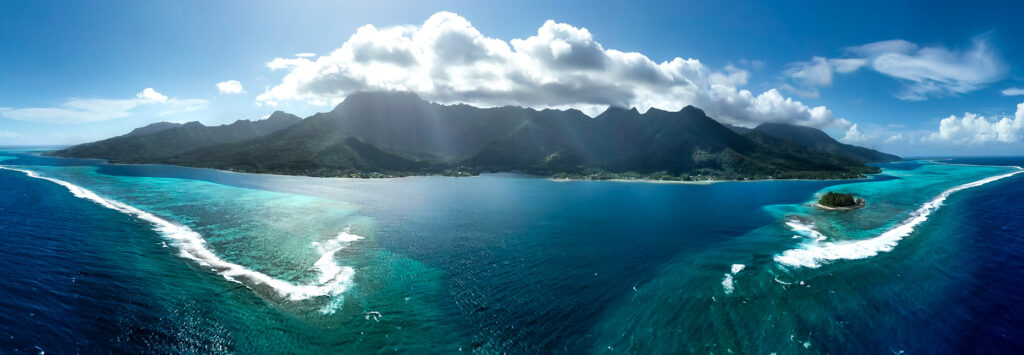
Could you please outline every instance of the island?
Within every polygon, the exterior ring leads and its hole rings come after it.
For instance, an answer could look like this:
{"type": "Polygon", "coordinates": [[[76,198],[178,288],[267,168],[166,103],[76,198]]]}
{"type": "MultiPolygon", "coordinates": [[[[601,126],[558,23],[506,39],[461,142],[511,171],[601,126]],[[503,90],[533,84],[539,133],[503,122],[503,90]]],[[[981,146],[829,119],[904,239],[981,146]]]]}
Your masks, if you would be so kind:
{"type": "Polygon", "coordinates": [[[859,208],[865,206],[865,200],[862,198],[856,198],[853,194],[845,193],[840,193],[829,191],[820,198],[817,205],[820,208],[832,210],[850,210],[859,208]]]}
{"type": "Polygon", "coordinates": [[[692,105],[673,112],[652,108],[643,113],[634,108],[611,107],[593,118],[577,110],[542,110],[513,106],[481,108],[463,104],[447,105],[429,102],[410,92],[368,92],[351,94],[332,110],[304,118],[278,111],[261,120],[240,120],[228,125],[208,126],[198,123],[156,123],[119,136],[48,153],[58,157],[107,159],[111,163],[144,164],[167,164],[254,173],[369,178],[420,175],[470,176],[488,172],[513,172],[562,179],[692,181],[787,179],[851,179],[881,172],[873,163],[901,160],[896,156],[838,142],[817,128],[769,122],[750,129],[723,125],[692,105]]]}

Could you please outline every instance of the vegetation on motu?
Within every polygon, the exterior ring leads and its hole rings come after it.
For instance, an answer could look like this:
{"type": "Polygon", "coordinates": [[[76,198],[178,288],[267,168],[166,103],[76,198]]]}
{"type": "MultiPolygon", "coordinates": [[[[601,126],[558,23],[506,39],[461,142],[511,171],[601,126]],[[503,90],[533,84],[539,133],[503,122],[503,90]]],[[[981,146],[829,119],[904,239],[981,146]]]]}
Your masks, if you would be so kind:
{"type": "Polygon", "coordinates": [[[116,163],[158,163],[259,173],[372,178],[417,175],[467,176],[487,172],[516,172],[558,178],[589,179],[647,179],[692,181],[770,179],[846,179],[879,172],[879,168],[863,164],[867,161],[883,161],[899,158],[836,142],[817,129],[788,125],[765,126],[776,134],[758,128],[737,132],[708,117],[703,111],[691,106],[675,112],[652,109],[643,114],[634,109],[611,108],[595,118],[576,110],[537,110],[519,107],[479,108],[467,105],[442,105],[428,102],[411,93],[354,93],[333,110],[303,119],[280,112],[261,122],[239,121],[232,125],[209,127],[198,124],[154,124],[120,136],[51,153],[57,156],[106,159],[116,163]],[[788,127],[814,137],[813,143],[779,137],[788,127]]]}
{"type": "Polygon", "coordinates": [[[832,208],[846,208],[864,205],[864,199],[857,199],[853,194],[845,193],[840,193],[829,191],[820,198],[818,202],[821,206],[832,208]]]}

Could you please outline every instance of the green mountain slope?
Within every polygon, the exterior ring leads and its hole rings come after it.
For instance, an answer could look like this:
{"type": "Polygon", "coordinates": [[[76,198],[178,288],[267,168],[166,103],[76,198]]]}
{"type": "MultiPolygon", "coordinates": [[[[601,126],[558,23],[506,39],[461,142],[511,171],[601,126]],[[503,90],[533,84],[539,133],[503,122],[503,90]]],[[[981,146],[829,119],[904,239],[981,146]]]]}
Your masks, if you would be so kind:
{"type": "Polygon", "coordinates": [[[360,139],[337,131],[326,120],[309,118],[299,124],[262,137],[244,141],[198,149],[176,155],[161,161],[179,165],[214,168],[241,171],[317,176],[363,176],[369,173],[381,173],[391,175],[404,175],[433,172],[424,170],[431,164],[390,153],[360,139]]]}
{"type": "Polygon", "coordinates": [[[137,136],[146,135],[150,134],[155,133],[169,129],[179,127],[183,124],[180,123],[164,122],[156,122],[143,127],[137,128],[133,130],[124,136],[137,136]]]}
{"type": "Polygon", "coordinates": [[[850,178],[879,170],[862,164],[866,159],[854,154],[868,149],[840,144],[820,131],[801,127],[774,130],[771,125],[745,131],[722,125],[692,105],[676,112],[651,109],[642,114],[635,109],[611,108],[593,119],[577,110],[539,110],[517,107],[479,108],[467,105],[442,105],[428,102],[411,93],[377,92],[351,95],[333,110],[302,119],[279,112],[262,122],[240,121],[228,126],[206,127],[196,122],[174,127],[153,127],[149,134],[131,134],[73,147],[56,153],[63,156],[96,157],[125,162],[163,163],[244,171],[325,176],[390,176],[416,174],[469,174],[485,171],[518,171],[547,176],[599,178],[636,177],[679,179],[821,178],[850,178]],[[793,140],[773,135],[768,130],[796,134],[793,140]]]}
{"type": "Polygon", "coordinates": [[[113,162],[132,163],[148,163],[157,162],[172,156],[200,148],[247,140],[262,136],[293,125],[302,120],[296,116],[278,111],[266,119],[256,121],[240,120],[228,125],[208,127],[198,122],[191,122],[184,124],[176,124],[158,123],[134,130],[128,134],[96,142],[74,146],[54,153],[55,156],[106,159],[113,162]]]}
{"type": "MultiPolygon", "coordinates": [[[[371,92],[350,95],[331,112],[314,115],[308,121],[322,121],[308,126],[328,129],[347,135],[356,136],[383,149],[413,156],[450,161],[469,156],[478,152],[485,145],[504,136],[521,125],[529,118],[537,114],[535,110],[516,107],[480,108],[467,105],[442,105],[425,101],[412,93],[371,92]]],[[[569,111],[581,117],[587,117],[578,111],[569,111]]],[[[297,131],[307,127],[296,127],[297,131]]]]}
{"type": "Polygon", "coordinates": [[[866,167],[859,161],[807,148],[793,142],[760,134],[742,136],[707,116],[702,110],[690,106],[676,112],[652,109],[642,115],[636,110],[612,108],[594,118],[535,117],[507,137],[487,146],[477,155],[466,161],[467,165],[492,170],[519,170],[541,174],[591,174],[595,171],[617,174],[687,178],[700,176],[732,179],[751,178],[782,178],[851,177],[878,170],[866,167]]]}
{"type": "Polygon", "coordinates": [[[902,160],[900,157],[870,149],[842,143],[837,141],[822,131],[814,128],[789,124],[777,123],[764,123],[754,129],[776,137],[790,140],[815,149],[831,153],[849,156],[863,162],[889,162],[902,160]]]}

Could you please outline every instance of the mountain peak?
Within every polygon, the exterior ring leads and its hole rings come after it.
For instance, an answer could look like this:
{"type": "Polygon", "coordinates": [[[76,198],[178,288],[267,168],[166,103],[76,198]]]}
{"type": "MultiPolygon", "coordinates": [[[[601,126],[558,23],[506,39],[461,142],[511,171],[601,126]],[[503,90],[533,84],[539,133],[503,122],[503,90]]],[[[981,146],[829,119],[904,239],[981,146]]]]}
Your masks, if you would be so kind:
{"type": "Polygon", "coordinates": [[[350,94],[331,111],[329,112],[334,115],[342,114],[347,111],[349,112],[370,109],[395,108],[401,107],[410,108],[431,105],[431,103],[420,98],[418,94],[407,91],[363,91],[350,94]]]}
{"type": "Polygon", "coordinates": [[[360,104],[388,104],[404,102],[417,103],[427,103],[418,94],[408,91],[363,91],[349,94],[334,110],[346,106],[360,104]]]}
{"type": "Polygon", "coordinates": [[[684,107],[678,112],[688,113],[692,113],[697,114],[704,116],[708,116],[707,115],[703,110],[692,105],[688,105],[684,107]]]}
{"type": "Polygon", "coordinates": [[[624,107],[614,106],[610,106],[603,112],[594,118],[600,118],[604,117],[607,118],[612,117],[639,116],[640,114],[637,108],[633,107],[628,109],[624,107]]]}
{"type": "Polygon", "coordinates": [[[271,115],[266,118],[266,120],[287,120],[291,121],[296,120],[302,120],[298,116],[278,110],[279,111],[274,111],[271,115]]]}

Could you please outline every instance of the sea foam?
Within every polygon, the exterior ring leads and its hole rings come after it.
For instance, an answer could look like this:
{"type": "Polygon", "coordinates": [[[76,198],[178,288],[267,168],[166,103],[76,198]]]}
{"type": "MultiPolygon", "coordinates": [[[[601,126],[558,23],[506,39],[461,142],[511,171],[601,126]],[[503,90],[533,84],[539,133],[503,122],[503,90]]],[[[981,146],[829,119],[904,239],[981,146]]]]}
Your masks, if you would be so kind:
{"type": "Polygon", "coordinates": [[[734,274],[738,273],[744,269],[746,265],[742,264],[733,264],[730,270],[732,274],[734,274]]]}
{"type": "Polygon", "coordinates": [[[350,267],[345,267],[339,266],[335,260],[335,254],[348,245],[363,238],[350,232],[350,228],[346,228],[333,239],[323,242],[313,242],[312,245],[321,253],[321,257],[314,263],[314,269],[319,273],[318,284],[323,285],[334,285],[334,287],[328,290],[328,295],[332,296],[332,300],[319,311],[326,314],[331,314],[341,307],[344,298],[336,297],[343,294],[351,285],[351,281],[354,275],[354,269],[350,267]]]}
{"type": "Polygon", "coordinates": [[[732,294],[734,290],[734,280],[732,274],[725,274],[722,283],[723,289],[726,294],[732,294]]]}
{"type": "Polygon", "coordinates": [[[818,242],[826,240],[828,238],[813,228],[815,227],[811,224],[807,224],[795,219],[791,219],[786,222],[786,225],[792,230],[799,235],[794,237],[804,236],[813,239],[814,242],[818,242]]]}
{"type": "Polygon", "coordinates": [[[826,263],[838,260],[853,260],[871,257],[883,252],[889,252],[904,238],[910,235],[918,225],[926,221],[931,214],[940,207],[951,194],[962,190],[979,186],[1024,172],[1019,166],[1015,172],[994,176],[954,187],[944,191],[921,206],[910,214],[910,216],[890,229],[875,237],[863,240],[821,243],[825,236],[808,226],[798,223],[787,223],[789,227],[798,233],[810,231],[809,236],[814,236],[814,241],[805,243],[799,248],[788,250],[774,257],[775,261],[783,265],[794,267],[816,268],[826,263]]]}
{"type": "Polygon", "coordinates": [[[76,197],[92,201],[104,207],[134,216],[153,224],[155,230],[168,239],[178,248],[180,256],[194,261],[200,265],[208,268],[230,281],[241,284],[259,293],[265,285],[273,292],[267,296],[273,298],[297,301],[328,295],[333,301],[320,311],[330,313],[341,305],[336,296],[343,294],[352,284],[354,268],[339,266],[334,259],[334,254],[348,244],[362,238],[346,230],[333,239],[323,243],[323,247],[314,242],[315,247],[321,248],[322,255],[312,268],[319,274],[316,284],[294,284],[224,260],[207,247],[205,241],[200,234],[185,226],[176,224],[122,202],[102,197],[90,190],[66,181],[40,175],[33,171],[1,166],[2,169],[22,172],[31,177],[46,180],[64,186],[76,197]]]}
{"type": "Polygon", "coordinates": [[[741,271],[745,268],[745,264],[733,264],[730,269],[730,273],[725,274],[722,283],[723,288],[725,293],[729,294],[733,293],[734,289],[734,280],[733,276],[741,271]]]}

